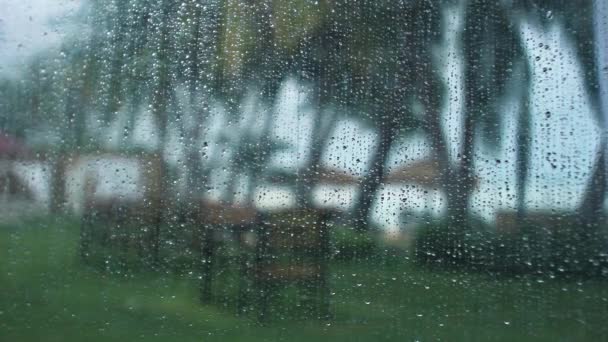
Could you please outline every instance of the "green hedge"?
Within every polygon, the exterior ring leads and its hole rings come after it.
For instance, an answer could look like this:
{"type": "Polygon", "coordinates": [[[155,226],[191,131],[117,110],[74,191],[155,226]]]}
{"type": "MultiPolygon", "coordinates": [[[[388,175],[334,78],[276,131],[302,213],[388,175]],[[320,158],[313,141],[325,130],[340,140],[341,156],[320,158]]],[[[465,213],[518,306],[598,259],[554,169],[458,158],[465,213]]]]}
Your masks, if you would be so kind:
{"type": "Polygon", "coordinates": [[[368,258],[378,253],[378,247],[376,242],[370,234],[366,233],[360,233],[351,228],[337,228],[332,230],[331,239],[331,243],[335,260],[346,261],[363,258],[368,258]]]}
{"type": "Polygon", "coordinates": [[[414,249],[415,259],[419,264],[446,267],[460,267],[506,274],[534,274],[554,276],[575,275],[608,277],[608,256],[605,229],[584,229],[575,218],[568,217],[561,223],[549,226],[524,224],[515,231],[508,233],[498,233],[492,226],[471,219],[469,226],[451,227],[444,221],[431,222],[420,227],[416,231],[414,249]]]}

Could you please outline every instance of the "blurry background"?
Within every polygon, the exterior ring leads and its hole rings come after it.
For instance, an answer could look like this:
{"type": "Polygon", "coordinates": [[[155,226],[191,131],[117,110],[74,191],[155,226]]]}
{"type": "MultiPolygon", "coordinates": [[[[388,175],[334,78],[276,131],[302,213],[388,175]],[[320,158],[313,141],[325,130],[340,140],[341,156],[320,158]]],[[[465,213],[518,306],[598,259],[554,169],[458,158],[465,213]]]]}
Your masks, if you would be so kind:
{"type": "MultiPolygon", "coordinates": [[[[516,312],[531,312],[528,323],[549,312],[575,326],[541,320],[523,328],[524,334],[549,339],[559,325],[571,334],[568,339],[591,339],[606,333],[597,319],[606,313],[605,306],[589,308],[574,294],[553,296],[551,291],[576,286],[592,303],[606,303],[605,278],[608,273],[608,244],[606,228],[606,65],[608,10],[602,1],[484,0],[395,1],[223,0],[200,1],[136,0],[98,1],[0,0],[0,222],[6,251],[3,282],[16,291],[14,272],[29,269],[18,256],[54,236],[67,235],[58,250],[78,255],[78,223],[90,207],[107,203],[131,203],[145,227],[144,211],[162,221],[155,245],[187,251],[165,253],[165,267],[181,257],[192,259],[190,276],[196,277],[200,251],[183,247],[196,237],[184,212],[204,215],[207,209],[247,208],[264,213],[290,209],[329,209],[339,212],[332,239],[335,272],[347,274],[351,268],[382,264],[368,280],[377,283],[399,269],[403,285],[385,299],[405,298],[418,282],[451,282],[443,272],[465,277],[490,274],[490,280],[464,280],[463,291],[504,291],[504,302],[489,305],[496,318],[495,335],[469,335],[464,327],[444,336],[432,329],[411,334],[401,309],[382,307],[394,328],[366,336],[389,340],[401,338],[508,339],[513,313],[501,305],[514,305],[516,312]],[[570,301],[582,305],[575,319],[557,304],[570,301]],[[549,279],[559,282],[548,290],[529,289],[549,279]],[[542,298],[543,309],[530,297],[533,290],[542,298]],[[50,227],[38,236],[28,230],[42,226],[50,227]],[[31,242],[18,234],[31,234],[31,242]]],[[[479,324],[485,308],[480,303],[475,317],[466,306],[476,301],[453,299],[408,308],[435,308],[429,327],[443,311],[441,305],[462,305],[454,311],[479,324]]],[[[334,300],[336,311],[350,312],[340,325],[363,321],[345,298],[334,300]]],[[[0,313],[7,315],[23,302],[9,290],[0,313]]],[[[337,288],[361,285],[331,273],[337,288]]],[[[14,322],[4,326],[17,339],[23,326],[14,322]]],[[[141,270],[122,269],[123,274],[140,274],[141,270]]],[[[444,288],[432,297],[450,297],[444,288]]],[[[106,270],[121,268],[106,260],[106,270]]],[[[29,272],[23,271],[22,281],[29,283],[29,272]]],[[[219,331],[242,331],[220,326],[219,331]]]]}

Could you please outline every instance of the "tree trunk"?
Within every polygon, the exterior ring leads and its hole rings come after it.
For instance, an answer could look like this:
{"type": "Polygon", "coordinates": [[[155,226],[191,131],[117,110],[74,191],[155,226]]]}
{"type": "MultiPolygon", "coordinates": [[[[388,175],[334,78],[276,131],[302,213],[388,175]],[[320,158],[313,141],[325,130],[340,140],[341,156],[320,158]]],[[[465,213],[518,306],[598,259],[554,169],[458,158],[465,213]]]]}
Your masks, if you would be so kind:
{"type": "Polygon", "coordinates": [[[66,154],[61,151],[56,157],[53,167],[52,167],[51,184],[50,211],[54,214],[60,214],[65,210],[66,200],[66,171],[68,158],[66,154]]]}
{"type": "Polygon", "coordinates": [[[238,170],[241,170],[241,160],[242,160],[239,149],[242,143],[242,139],[240,137],[234,145],[230,160],[229,173],[226,186],[223,194],[222,195],[222,200],[225,204],[230,205],[234,204],[235,199],[240,176],[238,170]]]}
{"type": "Polygon", "coordinates": [[[455,262],[463,257],[465,222],[470,193],[467,187],[463,174],[461,165],[454,167],[450,162],[447,142],[441,126],[441,116],[437,109],[433,109],[427,124],[427,134],[430,135],[431,145],[441,173],[440,180],[442,188],[446,196],[446,205],[448,229],[445,233],[445,241],[438,241],[437,243],[443,244],[449,249],[444,252],[454,259],[447,262],[455,262]]]}
{"type": "MultiPolygon", "coordinates": [[[[596,113],[596,121],[600,129],[600,140],[596,158],[580,204],[577,210],[578,221],[580,225],[576,235],[577,243],[586,247],[582,249],[577,249],[574,258],[580,261],[579,267],[584,267],[579,271],[587,271],[588,263],[592,262],[602,255],[606,248],[606,239],[602,236],[601,232],[605,222],[604,205],[606,197],[607,176],[606,151],[608,140],[608,133],[605,128],[608,121],[608,79],[605,73],[608,62],[608,43],[605,38],[608,28],[608,19],[606,19],[608,8],[604,1],[593,1],[596,71],[599,89],[592,89],[590,95],[592,106],[596,113]]],[[[591,272],[595,272],[596,266],[591,266],[591,272]]],[[[604,263],[607,258],[603,257],[604,263]]]]}
{"type": "Polygon", "coordinates": [[[377,192],[383,180],[385,168],[394,139],[395,140],[398,129],[397,126],[386,120],[381,123],[378,140],[373,156],[371,166],[362,183],[359,192],[354,208],[354,226],[356,231],[361,232],[369,230],[369,215],[377,192]]]}
{"type": "Polygon", "coordinates": [[[229,174],[231,175],[228,178],[226,188],[224,193],[222,196],[222,200],[225,204],[230,205],[234,204],[236,196],[237,187],[239,180],[239,175],[236,169],[238,162],[234,161],[229,174]]]}
{"type": "Polygon", "coordinates": [[[451,227],[460,231],[466,229],[469,204],[472,191],[473,180],[474,152],[475,129],[474,120],[475,115],[466,114],[466,110],[470,110],[470,107],[464,109],[465,115],[465,120],[463,134],[462,147],[457,166],[453,172],[454,179],[451,180],[447,196],[449,205],[448,211],[450,226],[451,227]]]}
{"type": "Polygon", "coordinates": [[[524,89],[523,92],[517,124],[517,131],[515,135],[517,138],[517,144],[515,160],[516,174],[517,221],[520,227],[525,216],[526,206],[525,199],[526,188],[529,170],[530,148],[531,115],[529,105],[529,98],[528,89],[524,89]]]}
{"type": "MultiPolygon", "coordinates": [[[[446,248],[446,254],[450,259],[445,261],[451,264],[459,264],[465,261],[467,250],[465,238],[468,227],[468,214],[470,198],[472,193],[474,181],[473,169],[474,163],[474,127],[474,116],[467,112],[472,106],[465,106],[464,112],[465,114],[461,152],[458,156],[458,161],[455,167],[447,167],[450,171],[443,176],[443,186],[446,193],[447,217],[446,248]]],[[[447,150],[440,155],[440,159],[447,158],[447,150]]]]}
{"type": "Polygon", "coordinates": [[[202,156],[200,151],[201,135],[202,127],[206,121],[208,108],[204,105],[200,106],[195,105],[194,108],[197,108],[194,114],[198,120],[194,120],[194,126],[187,130],[187,140],[188,142],[186,155],[187,185],[187,197],[191,200],[200,198],[204,188],[206,187],[206,178],[203,178],[203,173],[202,156]]]}
{"type": "Polygon", "coordinates": [[[158,267],[160,263],[161,224],[163,223],[166,211],[171,209],[170,205],[168,189],[169,189],[168,169],[165,156],[165,146],[168,134],[168,106],[172,93],[172,86],[170,77],[169,62],[169,1],[163,1],[160,5],[160,21],[158,25],[158,39],[156,70],[154,70],[156,81],[154,87],[151,101],[153,114],[158,123],[159,139],[158,153],[160,158],[159,167],[159,207],[156,211],[155,219],[155,223],[152,236],[152,260],[153,266],[158,267]]]}
{"type": "Polygon", "coordinates": [[[590,274],[598,274],[598,268],[595,262],[604,263],[608,260],[605,255],[606,245],[606,237],[603,233],[605,226],[604,204],[605,200],[605,192],[607,183],[606,176],[606,143],[604,139],[601,139],[598,155],[582,201],[577,211],[578,220],[579,226],[572,238],[575,245],[585,247],[572,249],[573,254],[571,258],[579,262],[575,266],[577,271],[590,274]]]}
{"type": "Polygon", "coordinates": [[[323,110],[320,108],[316,111],[317,115],[313,129],[313,137],[311,145],[311,149],[307,164],[303,169],[303,173],[300,177],[296,186],[296,206],[299,208],[313,208],[313,191],[317,179],[321,161],[327,142],[337,122],[335,113],[333,113],[331,118],[324,120],[323,114],[323,110]]]}
{"type": "Polygon", "coordinates": [[[596,120],[601,129],[599,149],[591,177],[590,177],[583,195],[583,199],[578,209],[578,212],[583,225],[582,229],[587,230],[593,229],[597,231],[603,223],[604,214],[603,209],[606,197],[606,174],[607,170],[606,159],[606,151],[608,140],[608,133],[606,130],[606,122],[608,122],[608,79],[605,72],[608,65],[608,43],[605,38],[605,34],[608,33],[608,20],[605,15],[608,15],[608,5],[601,1],[594,1],[594,28],[596,49],[597,71],[596,69],[599,87],[595,108],[598,114],[596,120]]]}
{"type": "Polygon", "coordinates": [[[270,148],[270,138],[274,122],[273,110],[274,106],[271,106],[265,119],[264,126],[260,135],[260,145],[262,149],[260,154],[258,156],[257,162],[253,163],[253,167],[249,170],[247,191],[246,192],[246,203],[249,205],[254,206],[255,190],[258,182],[264,171],[263,169],[266,165],[268,160],[271,156],[270,151],[264,151],[263,149],[267,147],[270,148]]]}
{"type": "MultiPolygon", "coordinates": [[[[222,197],[224,202],[227,204],[234,204],[237,189],[240,178],[240,173],[236,170],[242,170],[244,156],[243,158],[241,148],[244,142],[249,143],[246,139],[250,134],[249,129],[255,124],[255,116],[254,116],[244,124],[244,129],[239,134],[234,145],[234,151],[231,156],[230,165],[230,175],[226,189],[222,197]]],[[[233,106],[230,112],[234,115],[238,111],[238,106],[233,106]]]]}
{"type": "Polygon", "coordinates": [[[582,201],[578,211],[585,226],[583,229],[599,229],[599,228],[603,214],[603,208],[605,200],[606,178],[606,156],[605,140],[601,139],[599,150],[591,176],[588,181],[586,190],[582,201]]]}
{"type": "Polygon", "coordinates": [[[205,81],[209,84],[213,81],[213,77],[208,75],[203,78],[203,73],[208,69],[216,58],[215,53],[217,37],[217,22],[214,18],[217,10],[212,3],[205,6],[196,6],[195,11],[193,28],[194,34],[190,49],[191,54],[190,75],[188,85],[190,108],[192,112],[194,125],[187,131],[188,147],[186,163],[188,176],[187,181],[190,202],[195,199],[199,199],[207,184],[207,178],[203,171],[202,157],[199,146],[202,134],[202,130],[209,117],[210,108],[209,101],[211,97],[210,90],[203,86],[205,81]]]}

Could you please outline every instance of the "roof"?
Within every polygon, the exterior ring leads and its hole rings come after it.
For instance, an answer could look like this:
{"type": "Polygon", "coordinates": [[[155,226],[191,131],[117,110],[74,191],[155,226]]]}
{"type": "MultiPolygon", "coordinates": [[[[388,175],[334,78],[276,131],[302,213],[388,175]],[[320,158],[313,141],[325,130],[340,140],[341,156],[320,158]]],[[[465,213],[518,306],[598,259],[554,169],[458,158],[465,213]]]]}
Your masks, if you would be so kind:
{"type": "Polygon", "coordinates": [[[347,171],[341,170],[335,168],[327,167],[320,167],[317,172],[316,179],[318,183],[326,184],[343,185],[349,185],[358,184],[360,181],[360,177],[353,175],[347,171]]]}
{"type": "MultiPolygon", "coordinates": [[[[433,158],[416,161],[410,164],[401,166],[394,169],[387,175],[384,181],[386,183],[412,183],[426,187],[432,188],[436,187],[440,187],[442,180],[442,172],[446,172],[441,169],[439,161],[433,158]]],[[[473,176],[473,182],[474,186],[477,186],[479,180],[477,176],[473,176]]]]}
{"type": "MultiPolygon", "coordinates": [[[[411,183],[426,187],[439,187],[441,184],[442,171],[439,162],[433,158],[419,160],[409,164],[396,167],[384,178],[383,183],[392,184],[396,184],[411,183]]],[[[316,171],[315,178],[315,184],[348,185],[355,185],[360,184],[362,177],[351,173],[347,171],[330,167],[322,166],[316,171]]],[[[295,174],[283,170],[273,173],[268,179],[272,183],[279,184],[286,183],[299,177],[304,177],[299,175],[305,175],[306,171],[301,171],[295,174]]],[[[478,185],[479,178],[474,175],[473,180],[474,187],[478,185]]]]}
{"type": "Polygon", "coordinates": [[[414,183],[425,186],[431,187],[438,186],[441,182],[441,172],[437,161],[433,159],[426,159],[418,161],[411,164],[398,167],[393,170],[386,176],[385,181],[387,183],[414,183]]]}
{"type": "MultiPolygon", "coordinates": [[[[315,184],[320,184],[345,185],[354,185],[359,184],[361,179],[359,176],[353,175],[347,171],[325,166],[319,166],[313,176],[315,184]]],[[[292,183],[308,175],[310,171],[302,169],[296,172],[283,170],[271,170],[271,171],[267,178],[269,182],[276,184],[287,184],[292,183]]]]}

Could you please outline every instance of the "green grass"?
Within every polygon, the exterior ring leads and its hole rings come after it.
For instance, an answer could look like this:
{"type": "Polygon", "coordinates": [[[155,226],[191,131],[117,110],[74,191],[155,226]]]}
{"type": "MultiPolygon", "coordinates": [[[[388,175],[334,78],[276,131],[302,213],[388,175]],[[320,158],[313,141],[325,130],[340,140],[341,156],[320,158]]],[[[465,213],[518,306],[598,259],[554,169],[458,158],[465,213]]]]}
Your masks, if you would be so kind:
{"type": "Polygon", "coordinates": [[[36,220],[17,226],[0,226],[0,341],[132,341],[137,340],[174,341],[420,341],[601,341],[608,335],[608,283],[595,280],[562,280],[538,277],[500,278],[489,275],[425,270],[414,267],[404,256],[380,257],[355,263],[338,262],[332,265],[332,321],[325,323],[303,320],[278,320],[264,327],[247,318],[238,318],[220,305],[201,306],[198,302],[196,274],[180,276],[161,272],[100,272],[80,264],[77,254],[78,226],[71,220],[36,220]]]}

